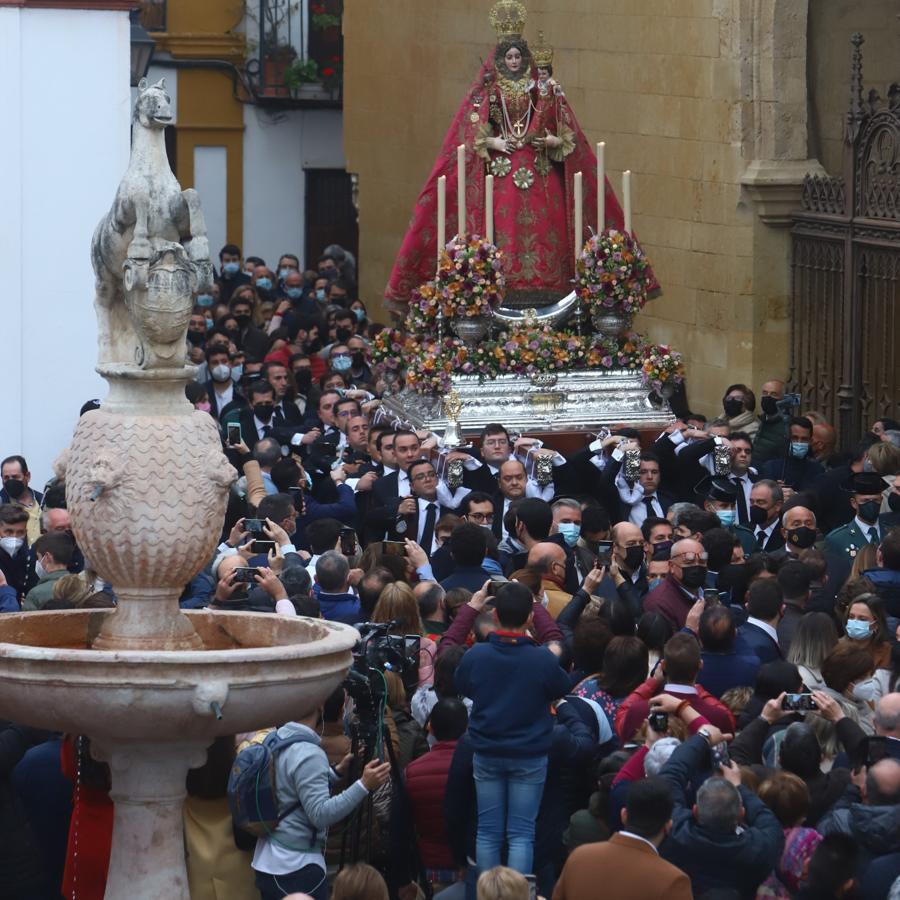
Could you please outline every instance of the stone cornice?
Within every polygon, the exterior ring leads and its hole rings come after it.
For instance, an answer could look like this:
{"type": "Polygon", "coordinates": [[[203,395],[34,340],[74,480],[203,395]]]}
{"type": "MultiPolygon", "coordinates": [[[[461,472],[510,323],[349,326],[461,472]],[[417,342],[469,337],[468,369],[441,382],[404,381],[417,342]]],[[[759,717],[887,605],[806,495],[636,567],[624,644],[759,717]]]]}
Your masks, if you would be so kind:
{"type": "Polygon", "coordinates": [[[156,43],[156,50],[167,51],[175,58],[210,59],[219,59],[237,64],[243,61],[245,56],[245,43],[243,35],[199,32],[153,32],[152,36],[156,43]]]}

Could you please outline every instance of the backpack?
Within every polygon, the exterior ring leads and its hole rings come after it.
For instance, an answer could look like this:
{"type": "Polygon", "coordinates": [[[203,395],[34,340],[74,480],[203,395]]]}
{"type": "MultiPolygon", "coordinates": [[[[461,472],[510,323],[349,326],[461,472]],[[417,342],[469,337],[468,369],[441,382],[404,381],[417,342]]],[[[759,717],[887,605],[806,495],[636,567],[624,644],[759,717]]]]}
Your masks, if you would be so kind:
{"type": "Polygon", "coordinates": [[[234,825],[258,837],[270,836],[281,820],[300,807],[299,800],[280,813],[277,795],[275,757],[282,750],[305,739],[303,734],[281,739],[275,731],[271,731],[260,743],[252,743],[237,754],[228,780],[228,799],[234,825]]]}

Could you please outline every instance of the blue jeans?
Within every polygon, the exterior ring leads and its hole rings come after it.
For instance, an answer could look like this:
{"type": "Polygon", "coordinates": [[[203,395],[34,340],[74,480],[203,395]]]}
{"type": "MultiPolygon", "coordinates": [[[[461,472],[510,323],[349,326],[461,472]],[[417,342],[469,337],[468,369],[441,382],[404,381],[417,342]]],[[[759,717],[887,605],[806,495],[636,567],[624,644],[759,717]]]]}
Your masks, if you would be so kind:
{"type": "Polygon", "coordinates": [[[490,756],[474,753],[474,768],[478,813],[476,848],[477,865],[480,872],[501,864],[501,853],[505,838],[508,848],[507,866],[523,874],[532,874],[535,825],[542,797],[547,768],[547,756],[518,758],[490,756]]]}

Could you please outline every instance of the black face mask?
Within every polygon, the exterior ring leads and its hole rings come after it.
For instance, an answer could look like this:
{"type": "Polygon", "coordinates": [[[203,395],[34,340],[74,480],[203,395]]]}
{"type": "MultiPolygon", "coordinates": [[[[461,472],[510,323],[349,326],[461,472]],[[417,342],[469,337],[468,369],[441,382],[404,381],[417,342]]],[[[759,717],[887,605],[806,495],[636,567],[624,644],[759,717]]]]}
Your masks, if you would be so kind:
{"type": "Polygon", "coordinates": [[[669,539],[653,543],[653,550],[652,559],[655,561],[666,560],[670,559],[671,551],[674,541],[669,539]]]}
{"type": "Polygon", "coordinates": [[[353,336],[353,332],[349,329],[345,327],[336,329],[336,342],[339,343],[344,344],[353,336]]]}
{"type": "Polygon", "coordinates": [[[888,496],[888,504],[891,511],[896,513],[900,511],[900,494],[895,492],[891,492],[888,496]]]}
{"type": "Polygon", "coordinates": [[[683,586],[689,589],[694,589],[698,588],[704,584],[706,580],[707,570],[706,566],[696,565],[682,567],[682,575],[681,582],[683,586]]]}
{"type": "Polygon", "coordinates": [[[764,414],[768,416],[775,415],[778,411],[777,402],[776,398],[769,396],[761,397],[761,408],[764,414]]]}
{"type": "Polygon", "coordinates": [[[626,547],[624,562],[626,568],[631,572],[636,572],[641,566],[644,560],[644,548],[640,546],[626,547]]]}
{"type": "Polygon", "coordinates": [[[3,483],[7,493],[11,499],[16,500],[20,499],[24,494],[26,490],[26,486],[24,482],[11,478],[3,483]]]}
{"type": "Polygon", "coordinates": [[[787,542],[799,549],[806,549],[814,545],[816,538],[816,530],[812,528],[802,526],[791,529],[787,529],[787,542]]]}
{"type": "Polygon", "coordinates": [[[761,526],[767,521],[768,515],[768,511],[761,507],[755,506],[751,506],[749,513],[750,522],[755,526],[761,526]]]}
{"type": "Polygon", "coordinates": [[[723,401],[723,406],[725,413],[728,418],[734,418],[740,415],[744,409],[743,401],[739,399],[730,398],[723,401]]]}
{"type": "Polygon", "coordinates": [[[322,343],[320,338],[317,337],[310,340],[306,343],[306,349],[307,353],[315,353],[319,352],[322,348],[322,343]]]}
{"type": "Polygon", "coordinates": [[[868,500],[858,505],[857,511],[860,518],[865,522],[874,524],[877,521],[880,509],[880,502],[875,500],[868,500]]]}
{"type": "Polygon", "coordinates": [[[187,331],[187,340],[194,346],[202,346],[205,344],[206,336],[204,332],[197,332],[187,331]]]}
{"type": "Polygon", "coordinates": [[[274,404],[270,403],[261,403],[253,405],[254,416],[262,422],[267,423],[271,418],[274,411],[274,404]]]}
{"type": "Polygon", "coordinates": [[[302,368],[295,371],[294,376],[297,389],[304,393],[308,390],[311,384],[312,375],[310,368],[302,368]]]}
{"type": "Polygon", "coordinates": [[[361,369],[365,364],[365,354],[361,351],[356,351],[352,353],[351,358],[353,367],[357,369],[361,369]]]}
{"type": "Polygon", "coordinates": [[[240,328],[242,329],[246,327],[250,324],[252,317],[249,315],[235,315],[234,317],[240,328]]]}

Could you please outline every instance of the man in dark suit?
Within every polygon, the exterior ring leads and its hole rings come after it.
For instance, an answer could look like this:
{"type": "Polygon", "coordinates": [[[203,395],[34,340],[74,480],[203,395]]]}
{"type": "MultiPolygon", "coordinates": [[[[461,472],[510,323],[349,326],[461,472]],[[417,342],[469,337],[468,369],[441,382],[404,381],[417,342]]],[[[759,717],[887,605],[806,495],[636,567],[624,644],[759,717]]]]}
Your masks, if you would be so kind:
{"type": "Polygon", "coordinates": [[[765,478],[772,479],[799,492],[809,489],[824,475],[825,470],[809,453],[813,427],[812,422],[804,417],[793,417],[790,421],[790,435],[789,456],[781,459],[773,459],[766,463],[760,474],[765,478]]]}
{"type": "Polygon", "coordinates": [[[778,483],[766,478],[753,483],[750,496],[750,523],[747,527],[752,530],[758,546],[762,551],[770,553],[783,547],[785,542],[780,525],[780,520],[783,504],[783,491],[778,483]]]}
{"type": "Polygon", "coordinates": [[[721,604],[716,604],[704,610],[700,618],[698,631],[702,649],[701,656],[703,664],[696,681],[718,699],[730,688],[754,685],[761,665],[759,658],[742,642],[738,643],[734,615],[728,607],[721,604]]]}
{"type": "Polygon", "coordinates": [[[266,381],[259,379],[251,383],[248,389],[248,398],[249,406],[241,411],[238,421],[241,428],[241,436],[244,443],[249,447],[254,447],[259,440],[270,435],[277,438],[273,417],[275,405],[275,396],[273,387],[266,381]]]}
{"type": "Polygon", "coordinates": [[[230,409],[246,407],[246,401],[232,379],[232,371],[230,355],[227,347],[220,344],[213,344],[207,348],[206,353],[207,370],[211,378],[205,384],[209,399],[211,415],[221,422],[223,413],[228,406],[230,409]]]}
{"type": "Polygon", "coordinates": [[[436,549],[435,528],[438,518],[451,511],[440,505],[438,498],[438,479],[433,464],[427,460],[417,460],[408,467],[407,473],[410,490],[409,496],[398,498],[378,510],[373,510],[372,515],[379,516],[385,524],[386,540],[401,541],[408,538],[418,543],[429,557],[436,549]]]}
{"type": "Polygon", "coordinates": [[[410,495],[410,487],[407,471],[412,462],[420,458],[421,454],[421,443],[418,437],[414,432],[402,429],[395,432],[393,446],[393,457],[396,464],[396,469],[376,480],[372,488],[372,503],[376,506],[386,506],[399,499],[410,495]]]}
{"type": "Polygon", "coordinates": [[[660,488],[660,462],[658,456],[651,451],[643,451],[641,455],[638,479],[635,484],[625,479],[620,462],[614,454],[608,465],[609,477],[614,477],[621,505],[620,519],[640,527],[648,516],[664,518],[674,498],[660,488]]]}
{"type": "Polygon", "coordinates": [[[303,422],[303,418],[298,408],[291,400],[293,393],[291,386],[292,379],[287,367],[279,362],[269,362],[264,364],[260,375],[273,386],[275,393],[274,425],[279,426],[294,426],[296,430],[300,430],[303,422]]]}
{"type": "Polygon", "coordinates": [[[774,578],[756,580],[750,587],[747,593],[747,607],[748,617],[740,632],[741,637],[759,659],[762,664],[783,659],[784,655],[778,643],[777,627],[782,615],[783,601],[781,589],[774,578]]]}
{"type": "MultiPolygon", "coordinates": [[[[462,481],[465,487],[493,495],[499,490],[498,478],[500,466],[509,459],[513,451],[513,446],[505,427],[496,423],[485,425],[481,435],[480,456],[481,465],[475,467],[467,466],[462,481]]],[[[477,462],[480,458],[473,453],[473,457],[477,462]]]]}

